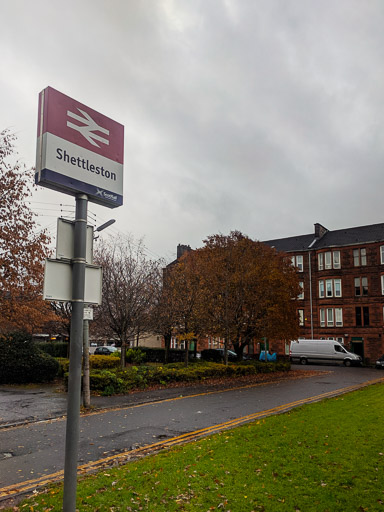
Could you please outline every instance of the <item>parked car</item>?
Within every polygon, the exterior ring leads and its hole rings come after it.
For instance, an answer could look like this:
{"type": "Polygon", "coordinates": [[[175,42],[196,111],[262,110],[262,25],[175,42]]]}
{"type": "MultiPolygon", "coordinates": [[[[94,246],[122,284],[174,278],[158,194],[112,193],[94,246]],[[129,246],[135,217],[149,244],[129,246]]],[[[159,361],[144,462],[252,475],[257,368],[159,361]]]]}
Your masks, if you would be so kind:
{"type": "Polygon", "coordinates": [[[108,346],[100,346],[95,349],[94,355],[110,355],[115,352],[117,352],[117,348],[108,346]]]}
{"type": "Polygon", "coordinates": [[[384,353],[376,362],[375,368],[376,367],[378,369],[384,369],[384,353]]]}

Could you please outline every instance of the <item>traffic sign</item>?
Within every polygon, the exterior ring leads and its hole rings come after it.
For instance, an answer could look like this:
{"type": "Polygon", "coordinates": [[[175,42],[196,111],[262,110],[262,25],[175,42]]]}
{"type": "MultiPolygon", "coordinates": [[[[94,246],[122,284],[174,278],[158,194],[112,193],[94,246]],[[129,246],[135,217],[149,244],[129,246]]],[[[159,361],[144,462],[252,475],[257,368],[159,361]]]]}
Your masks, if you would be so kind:
{"type": "Polygon", "coordinates": [[[48,86],[39,94],[39,108],[37,150],[35,179],[36,183],[49,188],[72,195],[83,193],[87,195],[90,201],[112,208],[123,205],[124,126],[75,100],[48,86]]]}
{"type": "MultiPolygon", "coordinates": [[[[72,260],[74,257],[74,249],[75,227],[74,221],[66,220],[68,219],[58,218],[57,226],[56,247],[56,258],[60,260],[72,260]]],[[[86,264],[93,264],[93,235],[94,231],[92,226],[87,225],[86,246],[86,264]]]]}
{"type": "MultiPolygon", "coordinates": [[[[46,259],[45,264],[43,295],[44,300],[64,302],[69,302],[73,300],[72,265],[68,262],[62,260],[46,259]]],[[[84,303],[101,305],[102,297],[102,267],[93,265],[86,265],[85,272],[85,280],[84,303]]]]}

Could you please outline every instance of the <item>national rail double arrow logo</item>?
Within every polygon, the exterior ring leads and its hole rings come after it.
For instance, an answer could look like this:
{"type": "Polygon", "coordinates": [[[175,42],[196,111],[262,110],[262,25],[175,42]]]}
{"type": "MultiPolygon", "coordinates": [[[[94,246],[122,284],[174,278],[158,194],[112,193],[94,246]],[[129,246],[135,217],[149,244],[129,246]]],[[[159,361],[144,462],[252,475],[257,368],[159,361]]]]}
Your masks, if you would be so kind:
{"type": "Polygon", "coordinates": [[[109,136],[109,132],[110,131],[100,126],[93,120],[89,114],[79,108],[76,109],[81,113],[83,117],[68,110],[67,113],[68,117],[70,117],[82,123],[82,125],[77,125],[67,120],[67,127],[71,128],[77,131],[91,144],[95,146],[100,148],[99,144],[95,143],[97,141],[106,145],[109,145],[109,140],[93,132],[97,131],[109,136]]]}

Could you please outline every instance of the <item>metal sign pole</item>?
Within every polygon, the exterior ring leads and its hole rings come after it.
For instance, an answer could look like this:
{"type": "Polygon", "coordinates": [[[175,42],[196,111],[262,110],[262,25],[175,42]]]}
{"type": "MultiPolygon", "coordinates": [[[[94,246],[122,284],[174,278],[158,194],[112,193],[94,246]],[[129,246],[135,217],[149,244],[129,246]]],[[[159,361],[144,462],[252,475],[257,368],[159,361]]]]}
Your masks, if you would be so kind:
{"type": "Polygon", "coordinates": [[[81,371],[83,336],[83,319],[85,284],[86,248],[87,215],[88,197],[79,193],[76,197],[76,209],[74,243],[74,257],[72,261],[72,310],[70,340],[70,351],[68,395],[65,452],[64,479],[63,512],[75,512],[76,508],[77,473],[79,430],[81,395],[81,371]]]}

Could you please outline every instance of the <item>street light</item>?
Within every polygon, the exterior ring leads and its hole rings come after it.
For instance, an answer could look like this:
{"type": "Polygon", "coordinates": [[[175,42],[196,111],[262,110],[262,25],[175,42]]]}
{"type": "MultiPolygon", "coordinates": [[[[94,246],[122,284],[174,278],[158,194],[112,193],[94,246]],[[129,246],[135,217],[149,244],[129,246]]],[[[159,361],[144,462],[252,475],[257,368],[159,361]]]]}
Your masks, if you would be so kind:
{"type": "Polygon", "coordinates": [[[110,219],[110,220],[106,222],[100,226],[95,229],[95,232],[99,232],[105,229],[114,223],[115,223],[115,219],[110,219]]]}

